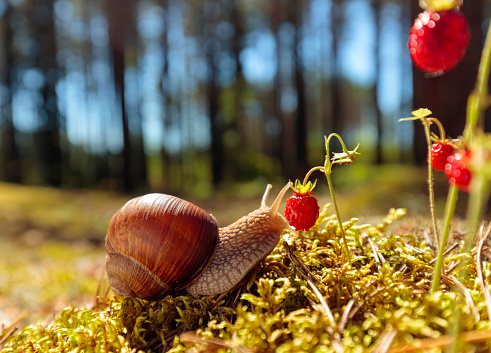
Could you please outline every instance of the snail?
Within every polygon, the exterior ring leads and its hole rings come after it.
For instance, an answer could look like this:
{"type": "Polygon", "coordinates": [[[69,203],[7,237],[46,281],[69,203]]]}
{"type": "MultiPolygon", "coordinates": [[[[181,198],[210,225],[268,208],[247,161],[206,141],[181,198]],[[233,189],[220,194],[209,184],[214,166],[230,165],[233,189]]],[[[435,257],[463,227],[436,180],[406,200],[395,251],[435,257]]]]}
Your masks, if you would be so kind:
{"type": "Polygon", "coordinates": [[[158,300],[175,290],[186,288],[187,292],[193,295],[212,295],[226,292],[235,287],[249,271],[264,259],[276,246],[284,229],[288,227],[288,223],[278,210],[283,197],[290,186],[289,182],[279,193],[271,207],[266,205],[271,187],[267,186],[259,208],[226,227],[218,229],[216,218],[189,202],[173,196],[164,194],[149,194],[132,199],[116,212],[109,223],[105,243],[107,252],[106,261],[106,269],[110,286],[116,295],[124,297],[137,297],[149,300],[158,300]]]}

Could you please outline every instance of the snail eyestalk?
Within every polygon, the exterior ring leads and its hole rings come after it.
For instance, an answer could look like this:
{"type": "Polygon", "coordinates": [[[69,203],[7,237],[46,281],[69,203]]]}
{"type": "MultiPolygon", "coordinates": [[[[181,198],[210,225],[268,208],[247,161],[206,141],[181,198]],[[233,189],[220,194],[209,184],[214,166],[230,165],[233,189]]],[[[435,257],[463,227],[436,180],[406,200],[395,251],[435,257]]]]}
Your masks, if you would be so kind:
{"type": "Polygon", "coordinates": [[[274,216],[278,213],[279,207],[285,194],[289,190],[291,186],[291,182],[288,182],[282,189],[279,193],[275,200],[271,206],[271,215],[274,216]]]}
{"type": "Polygon", "coordinates": [[[272,187],[272,185],[270,184],[268,184],[262,198],[261,207],[263,207],[267,206],[267,201],[269,197],[270,191],[272,187]]]}

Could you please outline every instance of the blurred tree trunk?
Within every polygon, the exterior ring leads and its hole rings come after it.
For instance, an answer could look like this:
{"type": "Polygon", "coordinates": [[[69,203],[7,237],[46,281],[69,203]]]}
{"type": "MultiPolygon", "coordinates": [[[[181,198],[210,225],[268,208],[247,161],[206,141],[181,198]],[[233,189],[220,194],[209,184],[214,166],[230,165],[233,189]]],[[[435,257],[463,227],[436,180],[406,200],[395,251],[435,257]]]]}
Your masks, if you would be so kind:
{"type": "MultiPolygon", "coordinates": [[[[235,76],[235,81],[233,91],[233,100],[234,106],[232,110],[233,114],[231,117],[230,128],[236,131],[241,132],[245,130],[245,125],[247,124],[246,117],[243,112],[244,110],[244,93],[247,83],[243,74],[242,65],[240,59],[240,54],[242,50],[242,42],[244,34],[244,14],[240,7],[240,3],[238,0],[234,0],[230,2],[231,9],[229,18],[233,21],[234,29],[234,34],[231,39],[230,44],[232,54],[233,54],[236,65],[235,76]]],[[[246,136],[241,135],[241,141],[247,141],[246,136]]]]}
{"type": "MultiPolygon", "coordinates": [[[[164,62],[162,76],[162,89],[163,111],[163,138],[166,139],[172,123],[171,116],[171,109],[169,95],[170,88],[166,86],[170,83],[169,72],[169,41],[168,37],[169,29],[169,17],[168,1],[164,0],[162,4],[165,11],[165,16],[163,24],[164,28],[162,34],[162,40],[163,58],[164,62]]],[[[160,154],[163,167],[164,189],[174,192],[175,179],[172,174],[172,159],[164,144],[160,154]]]]}
{"type": "Polygon", "coordinates": [[[13,51],[13,45],[14,35],[12,25],[12,6],[7,2],[7,9],[1,21],[4,35],[4,40],[3,44],[5,65],[4,75],[3,80],[6,88],[5,101],[2,107],[2,128],[0,137],[1,141],[0,149],[1,153],[0,158],[1,163],[4,167],[1,172],[1,178],[6,181],[18,183],[22,182],[20,157],[18,147],[16,141],[16,134],[12,118],[12,107],[13,85],[12,74],[13,76],[15,61],[15,55],[13,51]]]}
{"type": "Polygon", "coordinates": [[[134,190],[134,182],[132,176],[131,145],[129,127],[126,110],[125,97],[125,83],[124,76],[125,68],[124,41],[125,33],[123,20],[125,17],[122,13],[125,9],[124,3],[129,1],[106,0],[106,6],[108,15],[109,29],[109,42],[112,59],[114,81],[116,92],[120,102],[121,115],[123,131],[123,150],[122,154],[123,162],[122,178],[127,191],[134,190]]]}
{"type": "Polygon", "coordinates": [[[122,179],[123,179],[126,191],[132,191],[136,189],[145,187],[147,185],[146,160],[141,132],[141,118],[138,113],[138,109],[132,109],[131,115],[128,110],[127,93],[125,82],[127,66],[137,67],[137,47],[136,43],[137,39],[135,17],[136,9],[134,0],[106,0],[106,8],[108,16],[109,28],[109,43],[112,56],[115,89],[119,100],[123,130],[123,139],[124,145],[122,154],[123,164],[122,179]]]}
{"type": "MultiPolygon", "coordinates": [[[[218,68],[216,64],[216,60],[218,53],[220,44],[215,32],[218,13],[215,7],[211,7],[207,14],[208,18],[205,18],[205,23],[207,23],[205,35],[205,44],[205,49],[209,72],[208,79],[208,89],[207,93],[208,103],[208,112],[210,124],[211,147],[212,169],[212,183],[215,188],[219,185],[223,178],[224,154],[224,148],[222,138],[223,133],[222,120],[220,116],[220,106],[219,99],[220,91],[217,82],[217,74],[218,68]]],[[[220,5],[216,3],[217,8],[220,5]]]]}
{"type": "MultiPolygon", "coordinates": [[[[96,122],[91,119],[87,119],[87,129],[91,132],[91,124],[96,125],[96,132],[94,135],[93,140],[97,141],[100,145],[106,147],[96,153],[94,153],[90,156],[85,156],[88,160],[87,166],[89,170],[87,184],[90,186],[109,187],[108,182],[113,176],[113,169],[110,162],[110,153],[107,147],[108,145],[107,132],[106,130],[108,117],[105,117],[96,122]]],[[[85,64],[84,68],[86,85],[88,93],[85,97],[85,104],[90,105],[91,96],[96,95],[99,97],[103,96],[105,93],[101,86],[101,79],[92,77],[92,73],[95,69],[97,58],[100,52],[100,48],[95,48],[91,40],[83,42],[82,51],[82,56],[85,64]]],[[[91,9],[93,5],[91,1],[84,1],[79,6],[79,10],[83,19],[84,23],[90,23],[92,18],[91,9]]],[[[70,150],[70,144],[68,141],[68,146],[67,150],[70,150]]]]}
{"type": "Polygon", "coordinates": [[[330,93],[331,97],[330,97],[331,107],[330,122],[331,132],[335,132],[342,135],[343,126],[342,121],[343,118],[341,96],[341,86],[342,80],[340,76],[340,68],[338,56],[339,52],[339,40],[341,36],[342,22],[343,24],[342,15],[342,0],[331,0],[331,12],[330,10],[331,17],[330,21],[331,27],[332,44],[331,61],[330,93]]]}
{"type": "Polygon", "coordinates": [[[384,129],[382,115],[378,101],[378,84],[380,77],[380,39],[381,23],[380,19],[381,5],[381,0],[373,0],[372,4],[374,15],[375,32],[374,45],[374,75],[375,79],[373,88],[372,89],[373,109],[374,109],[377,131],[377,138],[375,152],[375,164],[382,164],[383,160],[383,135],[384,129]]]}
{"type": "Polygon", "coordinates": [[[215,188],[219,185],[223,178],[223,172],[224,152],[222,140],[222,131],[220,119],[219,102],[219,89],[216,82],[216,73],[217,69],[214,63],[213,56],[213,52],[207,55],[209,69],[208,86],[208,111],[210,122],[211,148],[212,166],[212,183],[215,188]]]}
{"type": "Polygon", "coordinates": [[[297,103],[295,127],[296,153],[296,167],[295,173],[298,175],[303,175],[307,173],[309,169],[308,164],[307,131],[307,113],[304,76],[304,68],[300,42],[301,42],[301,31],[303,12],[303,1],[294,1],[291,6],[291,10],[290,17],[295,27],[295,38],[293,51],[294,55],[294,77],[297,96],[297,103]]]}
{"type": "Polygon", "coordinates": [[[53,10],[53,0],[39,0],[34,2],[34,6],[32,10],[32,21],[34,37],[38,44],[39,50],[36,57],[36,66],[42,71],[46,81],[40,92],[42,96],[42,104],[39,111],[40,127],[34,137],[34,141],[37,151],[41,177],[43,181],[51,185],[57,186],[61,185],[62,179],[62,173],[61,169],[62,159],[62,153],[60,145],[59,116],[57,101],[56,86],[59,76],[59,69],[56,60],[57,51],[55,38],[56,38],[54,25],[53,10]]]}
{"type": "Polygon", "coordinates": [[[281,39],[279,31],[284,17],[284,9],[281,0],[272,0],[270,3],[270,18],[272,30],[274,34],[276,43],[276,57],[277,71],[274,80],[273,94],[274,98],[273,109],[275,116],[281,126],[281,131],[275,139],[276,141],[272,148],[272,153],[281,163],[282,170],[281,172],[283,176],[290,176],[292,173],[292,161],[288,158],[283,158],[286,154],[285,147],[292,143],[285,132],[287,129],[287,123],[281,108],[281,82],[280,78],[281,66],[281,39]]]}
{"type": "MultiPolygon", "coordinates": [[[[481,24],[482,26],[483,0],[476,0],[471,2],[465,2],[461,10],[468,20],[471,27],[471,39],[465,56],[455,68],[438,77],[428,77],[413,65],[413,86],[414,96],[413,101],[414,109],[427,108],[433,112],[432,116],[440,120],[444,126],[448,137],[457,138],[463,131],[465,125],[467,100],[470,93],[474,89],[480,58],[483,38],[481,24]]],[[[414,145],[416,162],[420,164],[426,163],[427,147],[423,128],[415,125],[414,145]]],[[[413,21],[421,11],[417,1],[411,1],[411,14],[413,21]]]]}
{"type": "Polygon", "coordinates": [[[288,178],[293,178],[306,172],[308,167],[307,130],[307,122],[304,74],[300,42],[301,38],[300,26],[302,22],[303,2],[282,2],[278,0],[271,3],[271,17],[272,29],[276,36],[277,50],[277,73],[275,79],[276,110],[282,126],[281,135],[281,147],[280,158],[283,170],[282,174],[288,178]],[[295,89],[297,106],[293,112],[283,111],[282,102],[286,89],[295,89]],[[283,23],[292,23],[295,29],[291,38],[288,38],[289,32],[286,26],[282,27],[283,23]],[[285,69],[285,64],[293,62],[293,67],[285,69]],[[287,81],[285,74],[291,74],[287,81]]]}
{"type": "MultiPolygon", "coordinates": [[[[412,73],[413,68],[411,62],[408,51],[407,42],[403,41],[401,44],[399,49],[401,51],[400,56],[402,59],[403,63],[400,76],[401,85],[400,96],[400,114],[397,116],[411,115],[409,114],[413,108],[413,101],[414,91],[412,86],[413,82],[412,73]]],[[[406,131],[410,131],[411,138],[413,138],[412,133],[415,129],[420,127],[415,124],[411,127],[404,127],[404,125],[395,123],[397,127],[396,129],[399,140],[399,151],[400,149],[399,161],[404,164],[412,164],[414,160],[414,147],[407,148],[411,142],[409,138],[405,138],[406,131]]],[[[400,35],[403,40],[409,37],[409,29],[414,21],[411,17],[411,3],[404,0],[398,0],[401,8],[399,19],[401,26],[401,31],[400,35]]]]}

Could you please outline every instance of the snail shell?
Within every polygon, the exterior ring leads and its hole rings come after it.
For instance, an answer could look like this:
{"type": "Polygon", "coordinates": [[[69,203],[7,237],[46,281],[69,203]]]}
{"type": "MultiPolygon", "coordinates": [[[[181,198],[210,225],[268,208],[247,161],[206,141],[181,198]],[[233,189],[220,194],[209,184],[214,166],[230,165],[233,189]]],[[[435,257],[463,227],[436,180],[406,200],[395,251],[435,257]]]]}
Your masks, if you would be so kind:
{"type": "Polygon", "coordinates": [[[111,288],[118,296],[129,297],[138,297],[149,300],[154,300],[162,297],[174,290],[180,289],[186,286],[202,273],[212,259],[218,238],[218,228],[215,218],[198,207],[189,202],[170,195],[160,194],[149,194],[129,200],[111,219],[107,232],[105,245],[107,250],[106,267],[111,288]]]}

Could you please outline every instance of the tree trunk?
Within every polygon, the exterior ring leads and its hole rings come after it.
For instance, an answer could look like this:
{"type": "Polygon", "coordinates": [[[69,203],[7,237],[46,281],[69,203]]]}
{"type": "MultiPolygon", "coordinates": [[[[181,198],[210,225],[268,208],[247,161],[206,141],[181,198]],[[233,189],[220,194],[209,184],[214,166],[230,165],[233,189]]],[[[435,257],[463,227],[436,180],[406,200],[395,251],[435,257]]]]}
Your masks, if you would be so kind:
{"type": "Polygon", "coordinates": [[[2,25],[5,36],[3,45],[4,49],[6,70],[3,80],[5,85],[8,89],[5,96],[5,102],[2,107],[2,116],[3,120],[1,134],[0,157],[1,163],[4,167],[0,174],[3,181],[19,183],[22,181],[21,172],[21,166],[19,152],[16,140],[16,134],[12,118],[12,105],[13,87],[12,76],[14,71],[15,59],[13,48],[13,39],[14,35],[11,22],[12,18],[12,9],[11,5],[7,3],[7,9],[2,19],[2,25]]]}
{"type": "Polygon", "coordinates": [[[281,43],[279,31],[280,25],[284,18],[284,9],[281,0],[272,0],[270,3],[270,18],[272,30],[275,36],[276,44],[276,49],[277,71],[275,76],[273,89],[274,103],[272,104],[273,110],[273,114],[276,118],[281,126],[281,131],[275,139],[276,143],[271,146],[272,153],[281,163],[282,170],[281,172],[283,176],[288,177],[293,173],[293,162],[288,158],[283,158],[288,154],[287,146],[293,143],[286,133],[287,129],[287,122],[281,108],[281,82],[280,78],[281,62],[281,43]]]}
{"type": "Polygon", "coordinates": [[[59,75],[59,71],[56,59],[57,50],[56,46],[53,13],[53,1],[49,0],[39,0],[35,2],[33,10],[33,32],[36,39],[39,44],[39,51],[37,55],[36,62],[37,67],[43,72],[46,82],[41,90],[41,94],[43,99],[39,117],[41,122],[40,128],[35,137],[35,145],[38,150],[39,161],[41,177],[45,183],[56,186],[61,185],[62,181],[62,154],[60,144],[60,138],[57,103],[56,85],[59,75]]]}
{"type": "Polygon", "coordinates": [[[216,13],[209,13],[210,18],[205,19],[208,23],[208,31],[204,36],[209,39],[215,39],[209,41],[210,45],[205,48],[209,72],[208,81],[208,112],[210,124],[211,148],[212,170],[212,183],[215,188],[219,185],[223,178],[224,152],[222,137],[223,130],[220,115],[220,108],[219,99],[220,91],[216,81],[217,81],[217,71],[218,69],[215,62],[215,59],[218,53],[217,42],[218,38],[215,37],[214,31],[216,24],[216,13]]]}
{"type": "Polygon", "coordinates": [[[232,110],[232,114],[228,128],[232,129],[238,132],[241,136],[240,138],[242,142],[248,141],[246,134],[242,133],[244,130],[247,131],[246,126],[248,122],[243,112],[244,108],[243,101],[245,88],[247,83],[243,74],[241,61],[240,60],[240,54],[242,50],[242,40],[244,36],[244,15],[240,8],[240,1],[234,0],[230,2],[231,9],[230,12],[230,18],[233,19],[234,30],[234,34],[230,41],[230,47],[233,54],[236,65],[235,76],[235,81],[233,91],[234,108],[232,110]]]}
{"type": "MultiPolygon", "coordinates": [[[[164,29],[162,33],[162,45],[164,64],[162,69],[161,88],[162,99],[163,109],[162,107],[163,114],[162,118],[163,122],[163,130],[162,134],[164,141],[168,136],[168,131],[172,123],[171,114],[170,101],[168,92],[169,88],[165,86],[170,83],[169,72],[169,43],[168,36],[170,27],[169,26],[169,5],[167,0],[164,0],[162,4],[165,11],[165,16],[163,25],[164,29]]],[[[167,150],[165,145],[163,145],[160,155],[162,162],[162,171],[164,182],[163,187],[171,192],[175,192],[175,184],[172,172],[172,158],[167,150]]]]}
{"type": "Polygon", "coordinates": [[[341,97],[341,86],[342,80],[340,76],[340,70],[338,57],[339,49],[339,39],[341,35],[342,19],[342,0],[332,0],[331,5],[331,12],[330,10],[331,18],[330,20],[331,24],[332,45],[331,62],[331,76],[330,80],[331,106],[330,123],[331,131],[342,135],[343,124],[342,123],[343,117],[341,97]]]}
{"type": "Polygon", "coordinates": [[[123,132],[123,149],[122,154],[123,164],[122,177],[126,191],[132,191],[136,189],[145,187],[147,183],[147,178],[145,160],[146,162],[141,133],[141,119],[138,113],[138,109],[131,109],[132,116],[130,121],[130,115],[126,98],[125,73],[128,65],[136,67],[136,25],[134,15],[136,11],[134,0],[106,0],[106,9],[108,14],[109,30],[109,43],[112,56],[113,70],[115,89],[119,102],[123,132]]]}
{"type": "Polygon", "coordinates": [[[295,82],[297,97],[297,104],[295,128],[296,152],[296,175],[303,175],[307,173],[309,169],[308,164],[307,131],[307,112],[305,92],[304,72],[304,68],[302,56],[300,49],[300,43],[301,37],[299,32],[302,24],[303,5],[302,2],[293,2],[291,6],[291,19],[296,29],[295,33],[294,52],[294,62],[295,82]]]}
{"type": "Polygon", "coordinates": [[[380,20],[381,2],[380,0],[373,0],[372,4],[374,13],[375,34],[374,55],[374,61],[375,65],[374,72],[375,81],[372,90],[372,105],[375,113],[377,132],[377,137],[375,149],[375,164],[382,164],[383,160],[383,134],[384,130],[382,114],[378,102],[378,84],[380,76],[380,28],[381,24],[380,20]]]}
{"type": "Polygon", "coordinates": [[[224,154],[222,140],[222,133],[219,112],[219,89],[216,83],[216,67],[213,62],[213,54],[208,54],[208,63],[210,71],[208,81],[208,111],[210,122],[211,148],[212,166],[212,183],[215,188],[219,185],[223,178],[223,156],[224,154]]]}

